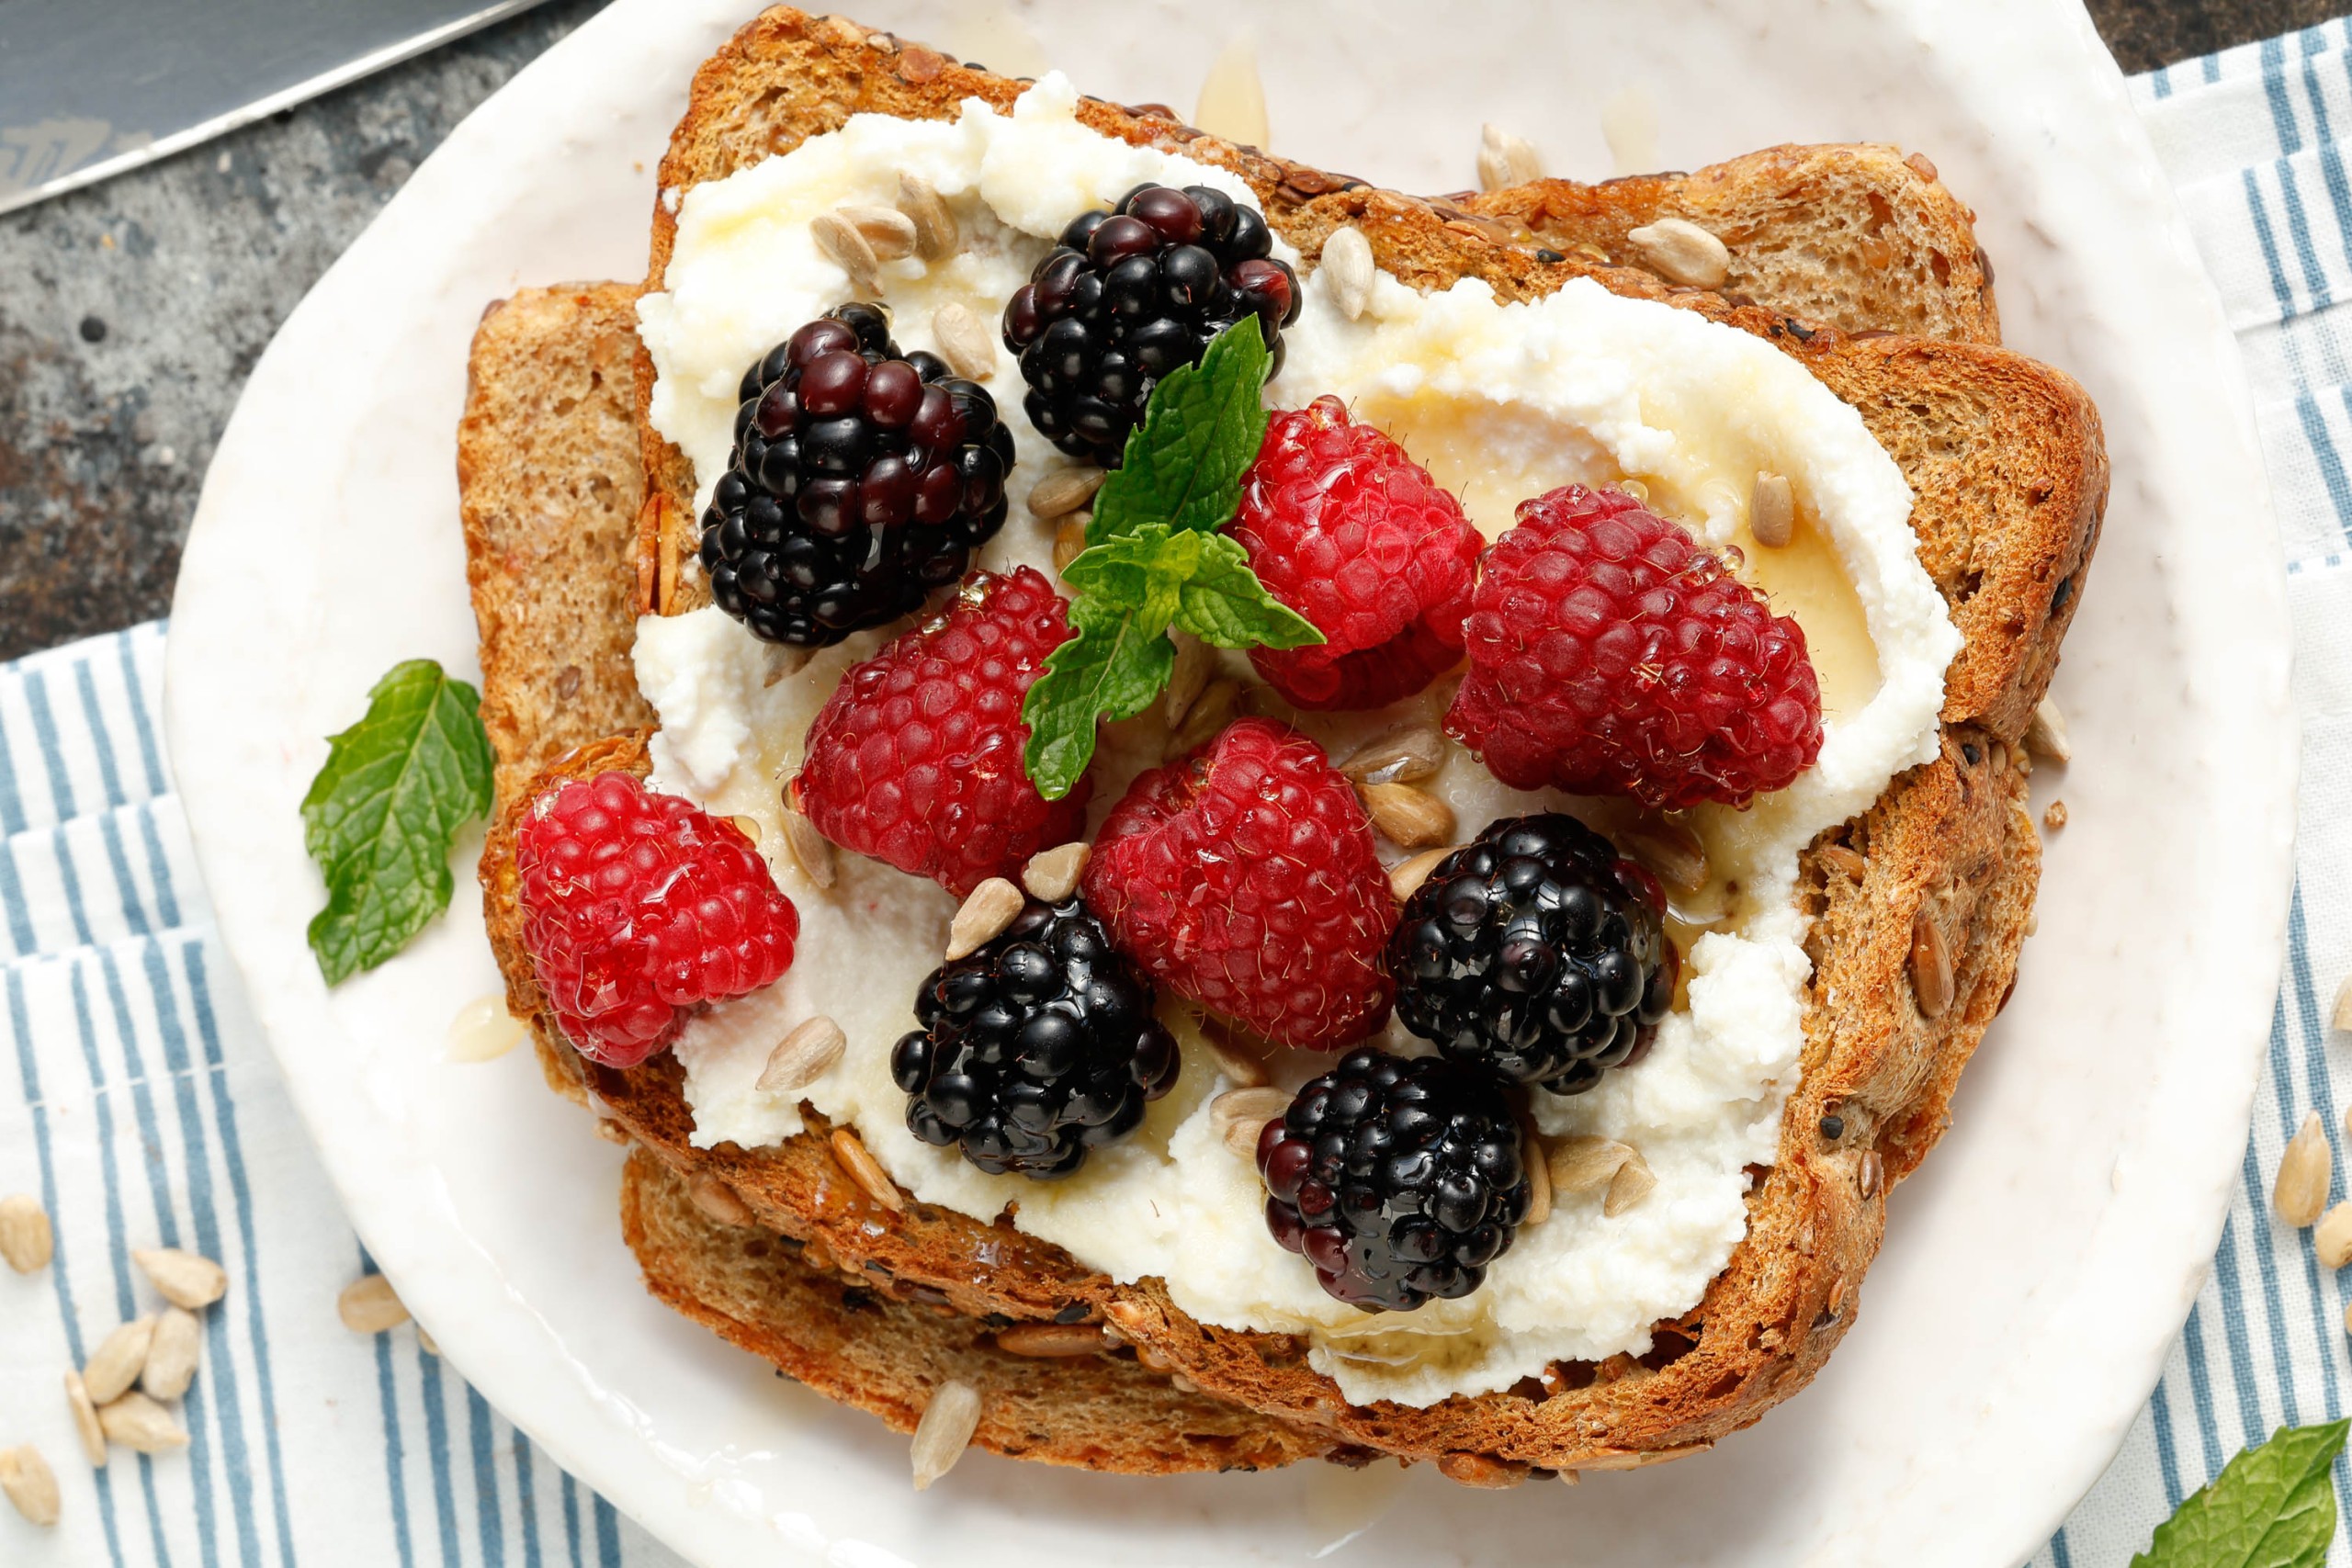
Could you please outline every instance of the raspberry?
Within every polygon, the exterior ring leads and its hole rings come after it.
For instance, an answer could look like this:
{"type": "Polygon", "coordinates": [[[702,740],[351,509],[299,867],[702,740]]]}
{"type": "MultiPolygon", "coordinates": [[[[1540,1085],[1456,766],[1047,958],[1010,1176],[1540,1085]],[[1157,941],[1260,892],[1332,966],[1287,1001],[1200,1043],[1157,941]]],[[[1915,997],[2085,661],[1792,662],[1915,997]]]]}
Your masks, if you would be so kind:
{"type": "Polygon", "coordinates": [[[734,448],[704,516],[700,555],[715,602],[764,640],[828,647],[861,628],[883,624],[919,608],[929,592],[956,580],[1005,518],[1002,483],[1014,460],[1014,446],[989,393],[976,383],[948,376],[945,363],[929,353],[899,355],[880,307],[853,302],[799,328],[745,373],[740,389],[734,448]]]}
{"type": "Polygon", "coordinates": [[[906,1124],[922,1142],[954,1146],[983,1171],[1047,1179],[1075,1171],[1091,1149],[1117,1141],[1140,1125],[1147,1104],[1168,1092],[1182,1067],[1174,1040],[1154,1016],[1153,989],[1116,951],[1097,918],[1075,897],[1052,906],[1031,898],[1006,931],[972,953],[933,971],[916,998],[917,1029],[899,1039],[891,1059],[892,1078],[909,1096],[906,1124]]]}
{"type": "Polygon", "coordinates": [[[1389,944],[1388,960],[1398,985],[1396,1013],[1408,1030],[1434,1042],[1445,1055],[1564,1094],[1580,1093],[1645,1050],[1672,1001],[1680,963],[1661,924],[1664,900],[1655,878],[1572,817],[1551,812],[1497,822],[1439,863],[1406,903],[1389,944]]]}
{"type": "Polygon", "coordinates": [[[1030,732],[1020,717],[1023,701],[1051,651],[1069,637],[1064,602],[1043,576],[1025,566],[1005,577],[976,572],[942,615],[900,636],[846,675],[808,728],[805,763],[795,784],[800,806],[820,832],[840,845],[939,883],[961,897],[989,876],[1014,876],[1032,854],[1080,837],[1091,787],[1084,778],[1060,801],[1046,802],[1028,779],[1022,757],[1030,732]]]}
{"type": "Polygon", "coordinates": [[[1365,1048],[1350,1054],[1330,1072],[1304,1086],[1283,1115],[1261,1133],[1256,1161],[1268,1190],[1267,1222],[1279,1246],[1307,1257],[1327,1293],[1369,1311],[1415,1309],[1430,1299],[1466,1296],[1483,1281],[1487,1265],[1510,1247],[1532,1196],[1523,1165],[1522,1133],[1498,1079],[1484,1072],[1439,1058],[1404,1059],[1365,1048]]]}
{"type": "Polygon", "coordinates": [[[1272,721],[1245,717],[1191,757],[1140,775],[1104,821],[1084,876],[1084,893],[1120,946],[1161,984],[1185,998],[1237,1019],[1275,1043],[1309,1049],[1337,1049],[1378,1030],[1389,1015],[1392,987],[1379,962],[1395,910],[1368,819],[1351,787],[1313,741],[1272,721]]]}
{"type": "Polygon", "coordinates": [[[633,1067],[669,1042],[694,1005],[747,994],[774,982],[790,967],[799,928],[797,912],[742,831],[679,797],[650,792],[630,773],[608,772],[551,788],[534,800],[517,833],[516,858],[525,945],[539,984],[570,1039],[584,1056],[614,1067],[633,1067]]]}
{"type": "Polygon", "coordinates": [[[1324,710],[1377,707],[1414,694],[1461,658],[1462,630],[1484,541],[1449,494],[1394,441],[1372,425],[1352,423],[1340,400],[1326,396],[1299,412],[1273,413],[1257,459],[1244,479],[1239,507],[1228,532],[1244,546],[1261,582],[1277,598],[1313,623],[1327,639],[1323,645],[1289,650],[1254,649],[1251,662],[1277,691],[1300,707],[1324,710]]]}
{"type": "Polygon", "coordinates": [[[1026,285],[1013,292],[1002,319],[1003,342],[1017,355],[1029,388],[1023,406],[1035,428],[1064,452],[1111,468],[1121,465],[1125,445],[1159,380],[1184,365],[1197,363],[1219,332],[1256,314],[1278,372],[1283,357],[1280,329],[1295,319],[1302,299],[1288,264],[1269,259],[1272,239],[1262,214],[1206,186],[1177,189],[1148,183],[1130,191],[1114,211],[1094,210],[1072,220],[1026,285]]]}
{"type": "Polygon", "coordinates": [[[1520,504],[1516,524],[1490,550],[1464,633],[1471,670],[1447,716],[1448,732],[1481,755],[1495,777],[1515,787],[1633,796],[1656,808],[1679,809],[1705,800],[1743,807],[1756,793],[1783,788],[1816,758],[1822,740],[1820,693],[1801,627],[1734,577],[1684,529],[1617,491],[1568,486],[1520,504]]]}

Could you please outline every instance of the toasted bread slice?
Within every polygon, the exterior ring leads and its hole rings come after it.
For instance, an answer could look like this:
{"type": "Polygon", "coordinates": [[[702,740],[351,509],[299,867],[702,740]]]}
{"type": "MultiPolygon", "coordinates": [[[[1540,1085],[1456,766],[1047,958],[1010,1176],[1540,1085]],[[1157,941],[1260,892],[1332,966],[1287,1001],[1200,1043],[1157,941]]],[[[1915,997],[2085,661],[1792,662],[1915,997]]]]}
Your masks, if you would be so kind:
{"type": "MultiPolygon", "coordinates": [[[[944,1292],[961,1311],[1039,1318],[1102,1313],[1149,1354],[1204,1388],[1394,1452],[1443,1458],[1456,1470],[1612,1466],[1686,1452],[1755,1417],[1807,1379],[1851,1318],[1860,1272],[1876,1248],[1886,1188],[1934,1141],[1957,1071],[2007,991],[2038,864],[2014,740],[2041,692],[2092,542],[2106,485],[2095,413],[2070,381],[2027,361],[1973,345],[1847,337],[1620,268],[1550,261],[1429,204],[1261,157],[1150,117],[1089,103],[1082,113],[1106,133],[1176,142],[1252,180],[1274,224],[1312,261],[1336,222],[1363,226],[1385,267],[1431,286],[1474,272],[1510,297],[1530,297],[1581,275],[1634,296],[1666,299],[1775,340],[1863,411],[1917,490],[1923,553],[1969,639],[1950,683],[1944,757],[1903,777],[1874,811],[1808,852],[1805,883],[1821,905],[1803,1082],[1790,1105],[1778,1161],[1749,1198],[1750,1234],[1702,1304],[1641,1361],[1559,1368],[1539,1385],[1430,1408],[1347,1407],[1286,1337],[1205,1329],[1176,1314],[1151,1282],[1119,1288],[1032,1238],[916,1202],[895,1209],[867,1200],[831,1160],[821,1129],[774,1149],[695,1151],[673,1063],[620,1074],[571,1062],[614,1118],[676,1167],[726,1179],[765,1224],[807,1237],[883,1278],[944,1292]],[[1820,1139],[1819,1116],[1834,1098],[1845,1130],[1834,1145],[1820,1139]]],[[[664,165],[664,186],[716,176],[865,108],[937,115],[968,95],[1006,102],[1018,87],[953,65],[931,51],[786,10],[760,17],[697,75],[695,102],[664,165]]],[[[664,609],[691,601],[691,577],[678,570],[688,475],[675,454],[648,431],[650,588],[664,609]]],[[[513,910],[510,805],[485,851],[486,907],[511,986],[531,999],[513,910]]],[[[641,737],[619,737],[569,765],[643,767],[641,737]]],[[[666,215],[656,215],[655,278],[668,249],[666,215]]]]}

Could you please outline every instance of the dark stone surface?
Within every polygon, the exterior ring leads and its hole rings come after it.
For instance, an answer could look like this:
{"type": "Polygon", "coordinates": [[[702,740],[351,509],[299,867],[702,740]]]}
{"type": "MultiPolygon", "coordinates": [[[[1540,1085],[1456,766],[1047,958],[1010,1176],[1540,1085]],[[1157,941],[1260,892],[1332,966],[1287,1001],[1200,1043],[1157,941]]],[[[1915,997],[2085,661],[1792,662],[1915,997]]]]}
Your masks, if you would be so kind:
{"type": "MultiPolygon", "coordinates": [[[[205,468],[245,377],[286,314],[455,123],[529,60],[599,8],[605,0],[554,0],[539,9],[147,169],[0,218],[0,659],[164,615],[205,468]]],[[[2326,19],[2348,0],[2090,0],[2091,12],[2128,73],[2326,19]]]]}

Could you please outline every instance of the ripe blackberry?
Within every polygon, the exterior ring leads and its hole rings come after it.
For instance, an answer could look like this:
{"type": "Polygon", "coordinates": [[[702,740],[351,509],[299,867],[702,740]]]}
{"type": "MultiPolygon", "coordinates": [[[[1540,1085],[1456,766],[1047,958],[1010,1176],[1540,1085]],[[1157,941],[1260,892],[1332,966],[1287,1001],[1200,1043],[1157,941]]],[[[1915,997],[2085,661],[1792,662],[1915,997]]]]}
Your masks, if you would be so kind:
{"type": "Polygon", "coordinates": [[[1034,427],[1064,452],[1114,468],[1157,382],[1179,367],[1200,360],[1208,344],[1227,327],[1255,313],[1279,371],[1283,355],[1280,329],[1295,319],[1301,301],[1295,276],[1287,264],[1271,259],[1272,234],[1261,213],[1209,186],[1171,187],[1147,183],[1127,193],[1114,210],[1091,210],[1072,220],[1004,310],[1001,332],[1031,389],[1023,406],[1034,427]]]}
{"type": "Polygon", "coordinates": [[[1260,1137],[1256,1161],[1268,1190],[1267,1221],[1278,1244],[1308,1258],[1327,1293],[1369,1311],[1415,1309],[1432,1297],[1454,1299],[1477,1289],[1490,1262],[1509,1248],[1530,1203],[1521,1127],[1500,1081],[1488,1073],[1437,1058],[1408,1059],[1362,1048],[1300,1089],[1283,1117],[1269,1122],[1260,1137]]]}
{"type": "Polygon", "coordinates": [[[1387,946],[1387,963],[1397,982],[1396,1015],[1411,1032],[1433,1041],[1446,1056],[1565,1095],[1582,1092],[1645,1050],[1673,998],[1680,960],[1662,930],[1662,895],[1651,875],[1574,818],[1553,812],[1498,821],[1442,861],[1408,900],[1387,946]]]}
{"type": "Polygon", "coordinates": [[[888,336],[888,318],[877,305],[851,302],[802,327],[745,372],[729,463],[704,515],[700,554],[715,602],[765,640],[820,648],[915,610],[931,592],[962,577],[976,548],[996,532],[1007,513],[1002,486],[1014,459],[1013,443],[989,393],[974,382],[951,377],[944,361],[924,352],[902,355],[888,336]]]}
{"type": "Polygon", "coordinates": [[[1154,1016],[1154,989],[1112,946],[1107,931],[1080,898],[1049,906],[1032,898],[1005,931],[972,953],[944,964],[927,977],[915,1004],[921,1028],[903,1036],[892,1051],[892,1077],[910,1097],[906,1122],[916,1136],[935,1146],[958,1145],[965,1158],[986,1172],[1045,1179],[1067,1175],[1081,1165],[1089,1150],[1124,1137],[1141,1122],[1147,1103],[1167,1093],[1182,1065],[1173,1039],[1154,1016]]]}

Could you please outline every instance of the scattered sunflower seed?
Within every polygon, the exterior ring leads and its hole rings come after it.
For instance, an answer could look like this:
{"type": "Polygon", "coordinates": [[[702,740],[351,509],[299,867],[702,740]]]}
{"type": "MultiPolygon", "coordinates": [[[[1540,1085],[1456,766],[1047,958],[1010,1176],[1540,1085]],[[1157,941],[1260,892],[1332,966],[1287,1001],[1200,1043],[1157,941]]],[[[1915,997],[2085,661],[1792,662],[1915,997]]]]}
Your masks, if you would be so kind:
{"type": "Polygon", "coordinates": [[[1324,241],[1318,265],[1328,274],[1335,300],[1343,315],[1352,321],[1360,318],[1368,305],[1374,280],[1374,257],[1367,237],[1358,228],[1344,226],[1334,230],[1324,241]]]}
{"type": "Polygon", "coordinates": [[[144,1393],[133,1391],[100,1406],[97,1414],[103,1432],[109,1440],[141,1453],[154,1454],[187,1447],[189,1438],[168,1408],[144,1393]]]}
{"type": "Polygon", "coordinates": [[[1022,890],[1005,878],[992,877],[981,882],[966,899],[952,920],[944,958],[951,962],[968,955],[1002,932],[1021,912],[1025,901],[1022,890]]]}
{"type": "Polygon", "coordinates": [[[939,261],[956,253],[961,241],[957,221],[934,187],[921,177],[902,171],[899,175],[899,211],[910,220],[914,231],[914,252],[924,261],[939,261]]]}
{"type": "Polygon", "coordinates": [[[1449,842],[1454,836],[1456,822],[1453,810],[1442,798],[1404,783],[1360,784],[1358,792],[1374,829],[1400,848],[1417,850],[1449,842]]]}
{"type": "Polygon", "coordinates": [[[53,1252],[53,1234],[51,1219],[38,1199],[21,1192],[0,1199],[0,1255],[17,1274],[31,1274],[48,1266],[53,1252]]]}
{"type": "Polygon", "coordinates": [[[1552,1194],[1548,1156],[1542,1137],[1532,1118],[1521,1115],[1521,1122],[1525,1156],[1522,1163],[1530,1187],[1530,1198],[1521,1224],[1522,1227],[1539,1224],[1548,1218],[1552,1206],[1552,1194]]]}
{"type": "Polygon", "coordinates": [[[912,1436],[910,1458],[915,1490],[923,1491],[952,1469],[974,1438],[981,1411],[981,1399],[976,1389],[959,1381],[949,1381],[933,1392],[912,1436]]]}
{"type": "Polygon", "coordinates": [[[63,1373],[63,1385],[75,1428],[86,1459],[93,1468],[104,1468],[107,1461],[107,1447],[95,1405],[78,1371],[69,1369],[63,1373]]]}
{"type": "Polygon", "coordinates": [[[1688,826],[1665,818],[1644,818],[1620,833],[1618,841],[1629,854],[1675,891],[1688,894],[1701,891],[1708,881],[1709,866],[1703,844],[1688,826]]]}
{"type": "Polygon", "coordinates": [[[1750,497],[1749,528],[1758,545],[1774,549],[1785,547],[1793,539],[1796,513],[1792,487],[1784,475],[1760,470],[1756,477],[1750,497]]]}
{"type": "Polygon", "coordinates": [[[1657,1186],[1657,1179],[1638,1151],[1629,1149],[1624,1162],[1619,1167],[1610,1181],[1603,1203],[1604,1215],[1613,1217],[1641,1204],[1657,1186]]]}
{"type": "Polygon", "coordinates": [[[1081,840],[1044,851],[1032,857],[1023,870],[1022,884],[1031,895],[1047,903],[1057,904],[1072,896],[1091,855],[1091,847],[1081,840]]]}
{"type": "Polygon", "coordinates": [[[1552,1143],[1547,1155],[1549,1183],[1555,1193],[1580,1193],[1610,1187],[1620,1170],[1635,1156],[1633,1148],[1613,1139],[1589,1134],[1566,1137],[1552,1143]]]}
{"type": "Polygon", "coordinates": [[[123,1394],[137,1379],[144,1364],[156,1321],[151,1314],[117,1325],[91,1354],[81,1373],[91,1401],[102,1407],[123,1394]]]}
{"type": "Polygon", "coordinates": [[[1954,976],[1950,951],[1943,933],[1924,908],[1915,916],[1909,961],[1909,969],[1918,1010],[1923,1017],[1931,1021],[1943,1015],[1953,999],[1954,976]]]}
{"type": "Polygon", "coordinates": [[[1098,1354],[1111,1348],[1107,1337],[1101,1325],[1087,1324],[1023,1323],[999,1331],[995,1339],[999,1348],[1012,1354],[1039,1359],[1071,1358],[1098,1354]]]}
{"type": "Polygon", "coordinates": [[[1285,1090],[1269,1087],[1234,1089],[1217,1096],[1210,1105],[1212,1132],[1231,1150],[1244,1159],[1254,1158],[1258,1140],[1266,1123],[1285,1112],[1292,1098],[1285,1090]]]}
{"type": "Polygon", "coordinates": [[[1491,191],[1544,178],[1542,159],[1532,143],[1489,122],[1482,126],[1476,164],[1481,189],[1491,191]]]}
{"type": "Polygon", "coordinates": [[[2352,1202],[2341,1202],[2327,1210],[2317,1223],[2314,1233],[2314,1245],[2319,1260],[2329,1269],[2340,1269],[2352,1261],[2352,1202]]]}
{"type": "Polygon", "coordinates": [[[1240,708],[1240,684],[1228,677],[1209,682],[1188,709],[1184,720],[1174,728],[1164,754],[1173,757],[1187,753],[1210,741],[1232,721],[1240,708]]]}
{"type": "Polygon", "coordinates": [[[368,1336],[384,1332],[409,1319],[410,1314],[386,1277],[379,1273],[366,1274],[350,1283],[337,1295],[337,1314],[345,1327],[355,1333],[368,1336]]]}
{"type": "Polygon", "coordinates": [[[2061,763],[2071,761],[2071,749],[2064,717],[2053,696],[2045,695],[2036,708],[2023,738],[2025,745],[2030,751],[2061,763]]]}
{"type": "Polygon", "coordinates": [[[1438,864],[1459,846],[1446,845],[1425,851],[1399,863],[1390,869],[1389,877],[1393,896],[1400,904],[1408,899],[1429,877],[1438,864]]]}
{"type": "Polygon", "coordinates": [[[1233,1036],[1233,1030],[1222,1020],[1195,1012],[1198,1044],[1216,1066],[1219,1073],[1238,1089],[1262,1089],[1269,1081],[1265,1062],[1233,1036]]]}
{"type": "Polygon", "coordinates": [[[417,1339],[419,1347],[424,1353],[438,1358],[440,1354],[437,1343],[420,1323],[417,1326],[417,1339]]]}
{"type": "Polygon", "coordinates": [[[967,307],[952,300],[939,307],[933,318],[933,332],[939,352],[957,376],[977,381],[989,379],[996,367],[995,344],[987,329],[967,307]]]}
{"type": "Polygon", "coordinates": [[[0,1450],[0,1493],[4,1491],[17,1512],[30,1524],[45,1528],[53,1527],[59,1522],[62,1504],[60,1491],[53,1472],[35,1447],[29,1444],[0,1450]]]}
{"type": "Polygon", "coordinates": [[[194,1312],[219,1301],[225,1293],[228,1282],[225,1270],[219,1263],[199,1255],[176,1248],[135,1250],[131,1257],[167,1302],[194,1312]]]}
{"type": "Polygon", "coordinates": [[[1057,528],[1052,554],[1056,574],[1060,575],[1086,548],[1086,526],[1091,518],[1090,513],[1079,513],[1064,518],[1057,528]]]}
{"type": "Polygon", "coordinates": [[[192,1312],[175,1305],[159,1314],[138,1382],[147,1394],[163,1402],[176,1401],[186,1393],[197,1371],[200,1352],[200,1323],[192,1312]]]}
{"type": "Polygon", "coordinates": [[[781,816],[783,838],[794,860],[809,881],[821,889],[831,889],[838,879],[834,846],[816,828],[804,813],[786,805],[781,816]]]}
{"type": "Polygon", "coordinates": [[[852,205],[838,209],[839,215],[853,226],[878,259],[886,261],[902,258],[914,253],[917,241],[916,225],[908,215],[895,209],[852,205]]]}
{"type": "Polygon", "coordinates": [[[754,1221],[752,1211],[731,1186],[715,1173],[706,1171],[697,1175],[689,1186],[689,1198],[698,1211],[717,1224],[738,1228],[748,1226],[754,1221]]]}
{"type": "Polygon", "coordinates": [[[2318,1111],[2307,1111],[2304,1120],[2285,1148],[2274,1183],[2272,1198],[2274,1212],[2281,1222],[2297,1229],[2312,1226],[2322,1216],[2333,1173],[2332,1154],[2318,1111]]]}
{"type": "Polygon", "coordinates": [[[1204,689],[1216,662],[1216,652],[1200,638],[1182,630],[1172,629],[1168,633],[1175,650],[1170,675],[1162,695],[1164,721],[1172,729],[1181,725],[1204,689]]]}
{"type": "Polygon", "coordinates": [[[2338,1032],[2352,1032],[2352,975],[2347,975],[2343,983],[2339,985],[2331,1012],[2330,1024],[2332,1029],[2338,1032]]]}
{"type": "Polygon", "coordinates": [[[1728,277],[1729,253],[1722,241],[1708,231],[1681,218],[1667,217],[1629,231],[1626,237],[1648,268],[1673,283],[1705,288],[1719,288],[1728,277]]]}
{"type": "Polygon", "coordinates": [[[846,1046],[846,1034],[833,1020],[822,1014],[807,1019],[788,1032],[773,1050],[755,1085],[761,1092],[780,1093],[798,1091],[829,1071],[841,1057],[846,1046]]]}
{"type": "Polygon", "coordinates": [[[1088,505],[1107,478],[1106,470],[1090,466],[1057,468],[1040,479],[1028,494],[1027,505],[1032,514],[1044,521],[1057,518],[1088,505]]]}
{"type": "Polygon", "coordinates": [[[853,288],[861,295],[878,295],[882,290],[880,261],[871,244],[849,220],[837,212],[827,212],[811,220],[811,231],[820,251],[842,267],[848,276],[853,288]]]}
{"type": "Polygon", "coordinates": [[[892,1212],[903,1212],[906,1198],[852,1129],[839,1126],[831,1133],[831,1146],[836,1158],[860,1188],[878,1205],[892,1212]]]}
{"type": "Polygon", "coordinates": [[[1447,761],[1449,742],[1435,724],[1417,722],[1399,726],[1368,740],[1339,764],[1339,770],[1351,780],[1363,784],[1421,783],[1440,773],[1447,761]]]}

